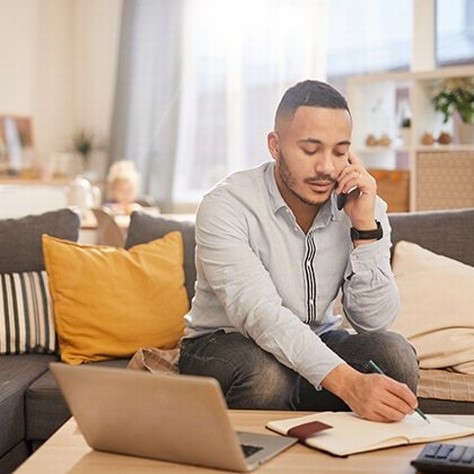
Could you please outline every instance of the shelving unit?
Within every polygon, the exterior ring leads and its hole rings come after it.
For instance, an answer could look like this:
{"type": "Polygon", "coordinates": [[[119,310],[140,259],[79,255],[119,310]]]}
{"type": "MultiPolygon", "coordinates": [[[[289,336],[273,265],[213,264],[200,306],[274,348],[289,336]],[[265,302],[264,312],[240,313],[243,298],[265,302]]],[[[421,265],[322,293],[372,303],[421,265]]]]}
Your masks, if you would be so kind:
{"type": "MultiPolygon", "coordinates": [[[[426,161],[426,155],[430,154],[432,166],[448,170],[455,161],[450,162],[450,158],[455,159],[458,167],[461,159],[468,171],[474,160],[474,144],[459,146],[453,121],[443,124],[442,116],[434,110],[431,100],[433,88],[440,80],[452,77],[474,77],[474,65],[438,69],[431,71],[398,72],[351,77],[348,82],[348,99],[354,121],[353,140],[353,150],[359,156],[369,169],[393,171],[408,171],[410,184],[409,191],[400,188],[400,192],[408,192],[406,209],[391,209],[389,204],[389,210],[421,210],[430,208],[427,187],[422,185],[427,177],[427,168],[420,163],[426,161]],[[408,139],[403,140],[401,134],[401,120],[398,108],[402,98],[408,100],[411,116],[411,125],[408,139]],[[425,132],[431,133],[436,139],[442,131],[448,132],[453,138],[453,144],[427,146],[421,144],[421,138],[425,132]],[[391,140],[390,146],[367,146],[366,141],[368,136],[373,135],[378,141],[385,133],[391,140]]],[[[437,199],[436,205],[439,210],[455,207],[460,203],[464,206],[474,206],[474,195],[470,198],[470,193],[465,191],[465,185],[474,188],[474,181],[467,182],[459,182],[460,173],[449,174],[449,180],[444,181],[444,188],[451,187],[448,193],[451,199],[437,199]],[[457,200],[456,195],[463,195],[463,199],[457,200]]],[[[380,193],[384,198],[384,184],[382,180],[379,184],[380,193]]]]}

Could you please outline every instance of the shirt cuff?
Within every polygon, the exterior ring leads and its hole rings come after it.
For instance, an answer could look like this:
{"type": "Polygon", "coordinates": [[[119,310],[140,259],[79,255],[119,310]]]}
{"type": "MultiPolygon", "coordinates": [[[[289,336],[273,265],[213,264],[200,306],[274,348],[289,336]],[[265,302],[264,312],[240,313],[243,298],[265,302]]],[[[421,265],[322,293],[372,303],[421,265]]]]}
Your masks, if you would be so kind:
{"type": "Polygon", "coordinates": [[[390,248],[385,240],[380,240],[369,244],[356,247],[352,252],[349,259],[350,263],[345,275],[346,279],[351,275],[360,273],[372,268],[380,268],[390,272],[390,248]]]}

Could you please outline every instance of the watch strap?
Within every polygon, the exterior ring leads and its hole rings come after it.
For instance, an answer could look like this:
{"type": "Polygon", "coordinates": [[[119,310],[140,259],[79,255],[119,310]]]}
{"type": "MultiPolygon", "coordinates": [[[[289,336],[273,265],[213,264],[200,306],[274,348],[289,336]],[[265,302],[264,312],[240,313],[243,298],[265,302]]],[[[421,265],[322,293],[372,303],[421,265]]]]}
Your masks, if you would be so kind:
{"type": "Polygon", "coordinates": [[[350,233],[351,240],[375,240],[373,239],[380,240],[383,236],[383,230],[379,221],[376,221],[377,228],[370,230],[359,230],[351,226],[350,233]]]}

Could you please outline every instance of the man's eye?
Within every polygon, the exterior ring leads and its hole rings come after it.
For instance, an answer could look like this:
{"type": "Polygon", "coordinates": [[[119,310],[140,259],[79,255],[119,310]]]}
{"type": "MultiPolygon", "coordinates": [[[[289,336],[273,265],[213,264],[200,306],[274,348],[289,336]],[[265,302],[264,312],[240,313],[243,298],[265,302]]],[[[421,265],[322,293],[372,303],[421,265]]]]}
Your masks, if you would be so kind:
{"type": "Polygon", "coordinates": [[[317,148],[307,149],[309,148],[304,148],[303,151],[306,155],[312,155],[316,153],[317,153],[318,149],[317,148]]]}

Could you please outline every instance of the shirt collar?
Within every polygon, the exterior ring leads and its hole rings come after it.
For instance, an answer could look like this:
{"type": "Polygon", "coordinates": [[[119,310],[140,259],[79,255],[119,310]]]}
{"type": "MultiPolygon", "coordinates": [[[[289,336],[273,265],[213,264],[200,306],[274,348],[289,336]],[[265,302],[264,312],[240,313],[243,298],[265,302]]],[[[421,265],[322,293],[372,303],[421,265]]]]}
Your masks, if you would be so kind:
{"type": "Polygon", "coordinates": [[[275,162],[271,161],[267,167],[264,174],[264,179],[265,185],[269,196],[271,207],[275,215],[281,208],[288,208],[287,204],[283,199],[276,183],[275,176],[275,162]]]}

